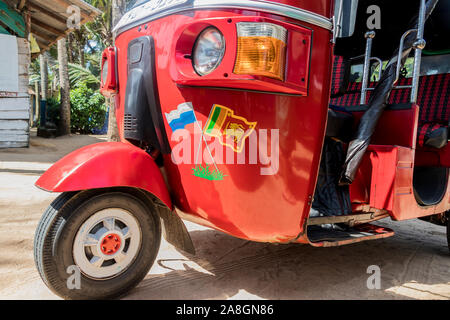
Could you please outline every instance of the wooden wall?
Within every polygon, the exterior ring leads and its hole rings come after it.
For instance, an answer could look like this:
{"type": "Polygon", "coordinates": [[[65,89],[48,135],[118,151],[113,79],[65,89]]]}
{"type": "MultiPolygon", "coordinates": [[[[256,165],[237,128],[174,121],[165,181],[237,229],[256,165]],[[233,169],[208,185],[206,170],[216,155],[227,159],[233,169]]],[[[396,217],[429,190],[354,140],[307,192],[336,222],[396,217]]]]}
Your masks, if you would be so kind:
{"type": "Polygon", "coordinates": [[[0,92],[0,148],[25,147],[29,147],[30,98],[28,92],[28,85],[29,79],[28,70],[30,62],[30,51],[28,41],[22,38],[17,38],[19,59],[19,93],[10,93],[0,92]]]}

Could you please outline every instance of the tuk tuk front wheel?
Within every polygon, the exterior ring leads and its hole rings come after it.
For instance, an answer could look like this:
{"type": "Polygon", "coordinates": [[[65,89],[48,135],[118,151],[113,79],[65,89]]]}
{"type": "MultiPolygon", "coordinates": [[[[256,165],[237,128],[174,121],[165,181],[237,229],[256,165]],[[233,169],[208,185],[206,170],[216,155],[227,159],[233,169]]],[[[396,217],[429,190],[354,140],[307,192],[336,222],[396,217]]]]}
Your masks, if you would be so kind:
{"type": "Polygon", "coordinates": [[[447,238],[448,248],[450,252],[450,212],[447,212],[447,238]]]}
{"type": "Polygon", "coordinates": [[[153,264],[159,249],[161,238],[161,227],[159,217],[155,209],[130,193],[118,192],[110,192],[100,193],[92,191],[77,193],[65,193],[56,199],[44,214],[38,226],[35,238],[35,261],[41,277],[48,287],[59,296],[66,299],[110,299],[123,295],[136,286],[146,275],[153,264]]]}

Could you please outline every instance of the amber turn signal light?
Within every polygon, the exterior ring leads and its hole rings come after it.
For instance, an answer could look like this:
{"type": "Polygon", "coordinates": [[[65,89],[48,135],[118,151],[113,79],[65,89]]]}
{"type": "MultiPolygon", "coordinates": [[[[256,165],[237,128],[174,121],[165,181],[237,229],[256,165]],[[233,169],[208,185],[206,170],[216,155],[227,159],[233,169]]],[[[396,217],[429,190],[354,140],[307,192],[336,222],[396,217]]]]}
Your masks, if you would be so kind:
{"type": "Polygon", "coordinates": [[[287,36],[287,30],[279,25],[268,23],[256,23],[242,22],[237,24],[238,43],[237,50],[237,56],[234,71],[235,74],[243,74],[264,76],[284,81],[286,58],[287,36]]]}

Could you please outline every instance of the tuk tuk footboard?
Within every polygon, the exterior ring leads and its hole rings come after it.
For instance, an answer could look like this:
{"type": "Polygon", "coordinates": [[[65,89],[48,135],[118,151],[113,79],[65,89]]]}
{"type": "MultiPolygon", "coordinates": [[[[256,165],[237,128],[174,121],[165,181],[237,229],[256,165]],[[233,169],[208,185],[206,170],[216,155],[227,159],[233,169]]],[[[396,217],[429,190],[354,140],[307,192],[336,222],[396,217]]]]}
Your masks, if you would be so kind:
{"type": "Polygon", "coordinates": [[[448,171],[445,171],[445,181],[443,187],[442,195],[434,205],[427,205],[421,204],[414,186],[415,161],[415,149],[398,146],[371,145],[368,150],[358,171],[355,181],[350,187],[350,193],[353,209],[356,211],[362,211],[364,207],[370,207],[371,209],[386,210],[393,220],[404,220],[427,216],[444,212],[450,209],[450,200],[448,171]]]}

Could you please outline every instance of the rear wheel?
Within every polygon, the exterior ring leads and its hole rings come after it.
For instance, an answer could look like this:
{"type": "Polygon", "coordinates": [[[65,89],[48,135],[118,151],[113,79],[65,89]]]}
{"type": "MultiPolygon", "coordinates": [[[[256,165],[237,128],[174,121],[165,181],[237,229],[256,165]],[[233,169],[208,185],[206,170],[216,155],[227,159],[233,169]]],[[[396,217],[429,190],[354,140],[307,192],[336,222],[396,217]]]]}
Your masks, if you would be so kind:
{"type": "Polygon", "coordinates": [[[88,191],[75,194],[69,192],[58,197],[46,211],[38,227],[35,238],[35,259],[38,270],[45,283],[53,292],[66,299],[97,299],[114,298],[124,294],[137,285],[145,276],[153,264],[159,249],[161,237],[161,226],[155,209],[131,194],[120,192],[105,192],[88,191]]]}

